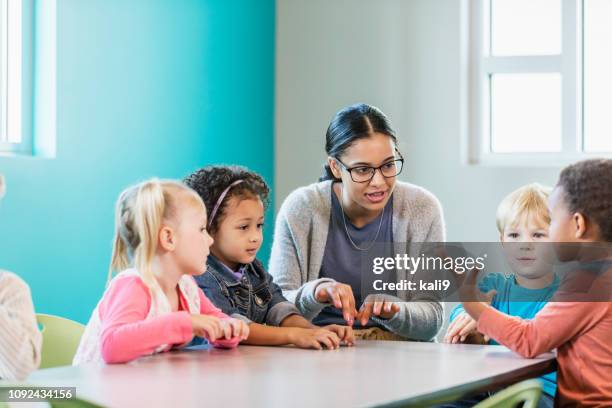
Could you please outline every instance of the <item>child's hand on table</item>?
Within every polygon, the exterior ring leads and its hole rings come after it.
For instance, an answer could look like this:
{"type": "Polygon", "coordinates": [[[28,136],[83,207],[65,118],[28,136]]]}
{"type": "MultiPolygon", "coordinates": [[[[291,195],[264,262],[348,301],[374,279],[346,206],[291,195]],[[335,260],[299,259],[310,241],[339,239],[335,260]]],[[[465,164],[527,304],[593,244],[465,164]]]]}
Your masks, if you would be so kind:
{"type": "Polygon", "coordinates": [[[235,338],[239,338],[241,342],[242,341],[247,339],[249,335],[250,330],[248,324],[243,321],[239,319],[231,318],[226,319],[221,319],[221,328],[224,338],[228,340],[235,338]]]}
{"type": "Polygon", "coordinates": [[[336,334],[345,345],[350,346],[354,346],[354,333],[352,327],[332,324],[332,325],[323,326],[322,328],[330,331],[336,334]]]}
{"type": "Polygon", "coordinates": [[[193,334],[199,337],[205,338],[210,341],[214,341],[218,338],[222,336],[221,326],[220,319],[217,317],[199,314],[191,314],[191,319],[193,334]]]}
{"type": "Polygon", "coordinates": [[[466,340],[472,340],[477,343],[481,343],[481,340],[485,345],[488,341],[487,335],[477,341],[477,337],[483,337],[476,335],[480,334],[477,330],[477,322],[470,316],[466,312],[462,312],[455,318],[448,328],[443,342],[453,344],[466,342],[466,340]]]}
{"type": "Polygon", "coordinates": [[[229,340],[235,338],[239,338],[240,340],[244,340],[248,337],[249,331],[248,325],[244,322],[238,319],[231,318],[221,319],[217,317],[199,314],[192,314],[191,319],[193,334],[196,336],[204,338],[211,342],[224,339],[229,340]]]}
{"type": "Polygon", "coordinates": [[[340,339],[337,334],[324,328],[311,329],[301,328],[290,328],[289,342],[300,348],[310,348],[320,350],[324,348],[329,349],[337,349],[340,345],[340,339]]]}

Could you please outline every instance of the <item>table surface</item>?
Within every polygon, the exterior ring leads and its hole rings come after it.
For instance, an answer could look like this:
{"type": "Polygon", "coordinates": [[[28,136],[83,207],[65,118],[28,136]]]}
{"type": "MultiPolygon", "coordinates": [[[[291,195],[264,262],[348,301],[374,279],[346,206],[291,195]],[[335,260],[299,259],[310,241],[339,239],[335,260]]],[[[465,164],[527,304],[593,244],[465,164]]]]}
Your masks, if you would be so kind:
{"type": "Polygon", "coordinates": [[[143,358],[128,364],[114,365],[87,365],[39,370],[30,376],[28,383],[43,386],[76,386],[78,396],[109,407],[123,407],[144,406],[148,407],[237,406],[263,407],[370,406],[405,404],[426,404],[434,398],[442,399],[467,393],[471,391],[494,388],[552,371],[555,367],[555,355],[548,353],[533,359],[524,359],[501,346],[458,345],[412,342],[380,341],[359,341],[356,346],[327,351],[305,350],[289,347],[271,347],[241,346],[233,350],[207,349],[171,352],[143,358]]]}

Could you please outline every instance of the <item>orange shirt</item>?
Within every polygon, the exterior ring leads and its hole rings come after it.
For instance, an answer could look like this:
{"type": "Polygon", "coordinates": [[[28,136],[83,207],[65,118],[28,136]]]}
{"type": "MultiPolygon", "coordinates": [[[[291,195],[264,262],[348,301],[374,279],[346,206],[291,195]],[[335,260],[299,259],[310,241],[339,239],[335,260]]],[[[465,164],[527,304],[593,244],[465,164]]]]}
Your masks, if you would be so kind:
{"type": "Polygon", "coordinates": [[[573,407],[577,406],[594,407],[612,406],[612,302],[550,302],[530,321],[506,315],[490,307],[483,312],[478,321],[478,330],[525,357],[531,358],[556,348],[558,365],[558,387],[555,405],[562,407],[573,407]]]}

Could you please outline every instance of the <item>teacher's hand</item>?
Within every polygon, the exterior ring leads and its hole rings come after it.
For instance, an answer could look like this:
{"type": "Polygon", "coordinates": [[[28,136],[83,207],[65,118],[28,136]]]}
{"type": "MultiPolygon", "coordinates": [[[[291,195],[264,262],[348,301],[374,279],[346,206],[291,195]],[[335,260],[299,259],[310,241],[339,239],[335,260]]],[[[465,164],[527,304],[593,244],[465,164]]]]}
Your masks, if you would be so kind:
{"type": "Polygon", "coordinates": [[[352,289],[349,285],[333,281],[328,281],[318,285],[315,290],[315,299],[321,303],[329,303],[338,309],[342,309],[343,317],[349,326],[353,325],[355,317],[357,313],[355,306],[355,301],[352,289]]]}
{"type": "Polygon", "coordinates": [[[368,295],[364,301],[360,309],[359,316],[361,325],[365,326],[372,315],[385,319],[391,319],[400,309],[399,305],[393,301],[393,298],[382,295],[368,295]]]}

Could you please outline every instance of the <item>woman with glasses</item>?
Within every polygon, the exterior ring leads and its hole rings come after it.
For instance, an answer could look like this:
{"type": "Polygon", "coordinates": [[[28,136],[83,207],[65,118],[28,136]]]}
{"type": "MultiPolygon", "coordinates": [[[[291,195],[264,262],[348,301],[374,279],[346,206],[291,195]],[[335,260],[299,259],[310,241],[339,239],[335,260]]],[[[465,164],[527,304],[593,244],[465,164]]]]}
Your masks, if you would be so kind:
{"type": "MultiPolygon", "coordinates": [[[[443,308],[435,298],[421,298],[419,302],[409,302],[405,290],[400,297],[388,295],[365,295],[362,291],[364,253],[399,243],[444,242],[445,236],[442,209],[437,199],[425,189],[395,179],[402,171],[404,160],[398,149],[396,136],[386,116],[377,108],[364,104],[348,106],[336,114],[328,128],[326,136],[326,152],[328,156],[323,175],[317,183],[297,189],[289,195],[282,205],[277,217],[269,271],[288,299],[294,302],[302,314],[318,325],[335,324],[346,324],[354,326],[357,338],[370,339],[401,340],[405,339],[430,340],[436,335],[443,322],[443,308]]],[[[392,280],[394,275],[385,277],[392,280]]]]}

